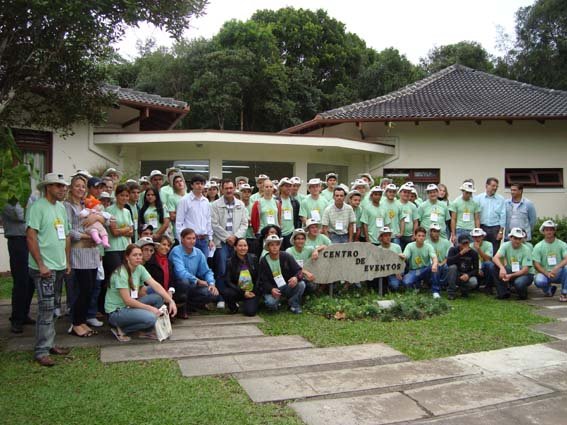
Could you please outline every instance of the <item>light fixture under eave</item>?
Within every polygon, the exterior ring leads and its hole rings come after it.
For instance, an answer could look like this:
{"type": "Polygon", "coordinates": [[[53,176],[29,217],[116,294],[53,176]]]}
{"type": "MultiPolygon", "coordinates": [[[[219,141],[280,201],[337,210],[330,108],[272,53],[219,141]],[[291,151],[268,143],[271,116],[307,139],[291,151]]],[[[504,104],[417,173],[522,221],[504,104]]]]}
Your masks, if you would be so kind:
{"type": "Polygon", "coordinates": [[[197,143],[196,146],[198,148],[202,148],[203,146],[203,144],[201,143],[197,143]]]}
{"type": "Polygon", "coordinates": [[[316,148],[317,152],[323,152],[323,148],[317,148],[317,150],[316,148]]]}

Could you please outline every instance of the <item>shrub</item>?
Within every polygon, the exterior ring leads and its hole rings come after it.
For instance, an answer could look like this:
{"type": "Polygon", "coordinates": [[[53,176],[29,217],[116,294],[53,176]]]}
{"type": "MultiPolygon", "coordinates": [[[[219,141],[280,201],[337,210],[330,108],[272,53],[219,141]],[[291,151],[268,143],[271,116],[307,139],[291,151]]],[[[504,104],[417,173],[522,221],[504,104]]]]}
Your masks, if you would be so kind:
{"type": "Polygon", "coordinates": [[[557,216],[553,218],[551,217],[542,217],[538,218],[534,227],[532,231],[532,238],[531,242],[534,246],[543,239],[543,235],[539,232],[539,228],[543,222],[550,219],[554,221],[558,225],[556,234],[557,238],[567,242],[567,217],[561,217],[557,216]]]}

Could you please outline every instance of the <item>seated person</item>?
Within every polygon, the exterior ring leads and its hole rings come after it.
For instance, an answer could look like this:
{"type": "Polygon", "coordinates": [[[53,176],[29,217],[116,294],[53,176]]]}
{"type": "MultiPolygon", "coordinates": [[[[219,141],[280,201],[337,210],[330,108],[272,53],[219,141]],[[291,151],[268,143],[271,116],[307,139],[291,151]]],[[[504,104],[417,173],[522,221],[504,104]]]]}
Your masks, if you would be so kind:
{"type": "MultiPolygon", "coordinates": [[[[164,234],[158,240],[155,244],[155,252],[143,265],[153,278],[164,287],[164,289],[174,296],[175,290],[172,285],[174,273],[173,270],[173,265],[169,260],[168,255],[171,249],[173,242],[171,238],[164,234]]],[[[147,288],[147,293],[151,293],[154,291],[150,288],[147,288]]],[[[154,240],[151,238],[144,238],[147,240],[154,240]]],[[[175,295],[173,299],[177,302],[175,295]]]]}
{"type": "Polygon", "coordinates": [[[469,290],[476,288],[478,284],[477,278],[479,270],[479,257],[477,252],[471,249],[470,244],[470,238],[462,233],[458,238],[458,246],[450,248],[447,258],[448,270],[448,299],[452,300],[456,298],[457,287],[459,287],[461,292],[461,297],[467,297],[469,290]]]}
{"type": "Polygon", "coordinates": [[[328,246],[332,244],[331,240],[325,235],[320,233],[320,222],[316,220],[312,219],[307,219],[306,223],[304,228],[307,234],[305,246],[308,247],[318,248],[322,246],[328,246]]]}
{"type": "Polygon", "coordinates": [[[310,246],[306,246],[306,233],[304,229],[301,228],[295,229],[290,238],[290,243],[293,245],[285,250],[290,254],[296,261],[303,271],[303,279],[306,285],[306,289],[305,292],[310,293],[314,293],[318,287],[314,282],[315,278],[311,272],[303,269],[305,261],[312,259],[313,261],[317,260],[320,251],[321,251],[326,247],[322,245],[317,248],[310,246]]]}
{"type": "Polygon", "coordinates": [[[494,264],[492,261],[493,256],[494,256],[492,243],[485,240],[486,232],[480,228],[476,228],[471,231],[471,235],[473,239],[472,249],[478,253],[479,259],[479,278],[484,280],[484,289],[487,294],[492,294],[494,284],[493,279],[494,264]]]}
{"type": "Polygon", "coordinates": [[[497,294],[497,299],[505,299],[510,298],[510,285],[514,286],[519,299],[527,299],[527,289],[532,282],[534,276],[529,272],[532,265],[532,257],[530,248],[522,242],[525,234],[521,228],[512,228],[508,236],[510,240],[503,243],[493,259],[495,266],[493,274],[493,279],[496,284],[497,294]]]}
{"type": "Polygon", "coordinates": [[[227,262],[225,288],[221,290],[221,294],[225,301],[228,308],[229,312],[233,314],[238,312],[238,306],[237,302],[241,302],[245,316],[255,316],[258,310],[258,307],[260,295],[257,276],[257,256],[248,252],[248,244],[245,238],[237,238],[234,245],[235,253],[227,262]]]}
{"type": "Polygon", "coordinates": [[[280,300],[283,296],[287,298],[290,309],[294,314],[298,314],[302,313],[301,306],[301,299],[305,289],[305,284],[302,280],[302,271],[300,267],[291,255],[285,252],[280,251],[281,244],[284,239],[274,235],[269,235],[264,242],[264,248],[268,250],[268,254],[260,260],[258,276],[258,285],[263,288],[266,307],[271,310],[277,310],[280,305],[280,300]]]}
{"type": "MultiPolygon", "coordinates": [[[[400,245],[391,242],[392,236],[392,232],[390,228],[385,226],[380,229],[378,239],[379,237],[380,247],[387,249],[401,256],[402,252],[400,245]]],[[[390,291],[394,292],[398,291],[402,280],[402,273],[387,276],[388,282],[388,287],[390,291]]],[[[369,284],[372,286],[376,286],[376,283],[380,278],[374,280],[369,284]]]]}
{"type": "Polygon", "coordinates": [[[187,318],[190,310],[202,307],[210,303],[217,303],[219,297],[219,293],[216,287],[213,273],[208,266],[207,259],[201,250],[195,247],[197,235],[193,229],[187,228],[180,233],[180,240],[181,244],[173,248],[169,256],[169,260],[173,263],[174,275],[173,285],[176,291],[176,301],[185,303],[181,318],[187,318]]]}
{"type": "Polygon", "coordinates": [[[557,224],[550,220],[542,222],[539,231],[544,235],[544,239],[535,246],[532,253],[533,265],[538,272],[535,278],[535,285],[543,291],[545,297],[552,297],[556,291],[556,287],[551,283],[561,283],[561,291],[560,302],[567,302],[567,270],[565,267],[567,264],[567,244],[556,238],[556,230],[557,224]]]}
{"type": "Polygon", "coordinates": [[[429,238],[426,242],[433,247],[437,256],[438,264],[438,273],[432,275],[432,280],[435,279],[435,286],[441,289],[447,284],[448,276],[447,254],[452,245],[448,239],[441,237],[441,227],[437,222],[432,222],[429,227],[429,238]]]}
{"type": "Polygon", "coordinates": [[[418,283],[422,281],[426,283],[431,282],[432,292],[434,298],[440,298],[440,289],[438,286],[438,278],[432,279],[432,275],[438,274],[438,260],[435,251],[431,245],[425,243],[426,231],[423,227],[419,226],[414,231],[414,235],[415,241],[408,244],[403,252],[402,258],[408,262],[409,270],[407,274],[403,277],[402,282],[405,288],[410,288],[419,289],[418,283]]]}
{"type": "Polygon", "coordinates": [[[106,294],[104,308],[109,317],[109,322],[112,332],[119,341],[125,342],[130,340],[128,334],[137,331],[142,331],[141,337],[156,339],[153,329],[156,321],[160,314],[159,309],[165,301],[168,305],[170,316],[176,316],[177,308],[170,295],[164,290],[160,284],[153,279],[142,265],[142,251],[136,244],[129,244],[125,252],[122,265],[112,273],[106,294]],[[139,292],[146,282],[156,292],[139,298],[139,292]]]}

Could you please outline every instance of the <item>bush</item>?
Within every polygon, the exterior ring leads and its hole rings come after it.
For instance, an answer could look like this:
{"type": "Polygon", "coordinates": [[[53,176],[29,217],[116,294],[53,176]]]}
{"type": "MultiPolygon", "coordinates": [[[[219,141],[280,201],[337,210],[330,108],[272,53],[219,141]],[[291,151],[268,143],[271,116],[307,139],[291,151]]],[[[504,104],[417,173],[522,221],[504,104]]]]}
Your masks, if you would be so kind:
{"type": "Polygon", "coordinates": [[[429,295],[409,294],[401,295],[397,294],[382,298],[373,293],[363,292],[349,292],[334,298],[328,296],[314,297],[307,298],[304,306],[305,310],[315,314],[322,315],[330,319],[342,320],[373,319],[385,322],[396,320],[421,320],[429,317],[443,314],[449,311],[450,305],[446,299],[434,299],[429,295]],[[381,309],[375,301],[388,299],[393,300],[397,303],[391,309],[381,309]]]}
{"type": "Polygon", "coordinates": [[[567,217],[561,217],[557,216],[553,218],[551,217],[542,217],[538,218],[534,227],[532,231],[532,238],[531,242],[534,246],[545,237],[538,231],[542,223],[547,220],[552,220],[558,225],[556,234],[557,238],[567,242],[567,217]]]}

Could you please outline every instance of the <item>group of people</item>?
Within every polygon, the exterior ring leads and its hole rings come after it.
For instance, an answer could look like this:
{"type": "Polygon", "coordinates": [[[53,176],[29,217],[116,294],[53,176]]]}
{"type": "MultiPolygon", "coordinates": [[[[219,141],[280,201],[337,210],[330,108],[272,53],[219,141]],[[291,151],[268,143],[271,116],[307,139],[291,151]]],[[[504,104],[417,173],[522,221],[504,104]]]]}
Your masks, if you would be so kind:
{"type": "Polygon", "coordinates": [[[43,194],[23,209],[19,204],[10,205],[2,212],[14,284],[12,307],[12,332],[21,333],[24,325],[36,323],[35,359],[43,366],[55,365],[51,355],[66,354],[69,350],[55,345],[54,320],[61,315],[61,292],[65,284],[71,322],[68,332],[79,337],[92,337],[107,319],[115,338],[124,343],[134,335],[155,340],[154,325],[166,303],[170,316],[185,319],[198,308],[223,309],[255,316],[262,302],[268,310],[279,310],[285,302],[292,313],[300,314],[303,295],[318,291],[317,278],[304,266],[307,261],[315,261],[327,245],[363,241],[393,251],[407,262],[404,272],[386,277],[389,291],[428,288],[437,299],[444,288],[451,300],[482,284],[490,294],[495,286],[498,299],[509,298],[511,289],[522,299],[533,280],[546,296],[554,296],[556,282],[562,285],[560,301],[567,302],[567,244],[555,237],[556,224],[548,220],[539,228],[545,238],[533,248],[530,242],[536,214],[533,204],[523,196],[521,185],[511,185],[511,199],[506,200],[497,194],[498,179],[487,178],[485,193],[475,196],[474,182],[466,179],[459,189],[462,195],[449,202],[446,186],[431,184],[424,189],[428,199],[421,200],[413,183],[407,182],[398,187],[387,178],[375,185],[371,174],[362,174],[349,186],[338,183],[337,173],[326,174],[324,182],[314,177],[307,182],[307,194],[302,191],[303,182],[297,177],[272,180],[264,174],[255,178],[256,189],[245,176],[230,180],[193,175],[188,183],[179,169],[172,167],[163,172],[154,169],[148,177],[121,182],[121,171],[109,167],[100,179],[80,169],[67,182],[61,174],[49,173],[37,187],[43,194]],[[29,315],[29,306],[35,288],[39,305],[37,323],[29,315]]]}

